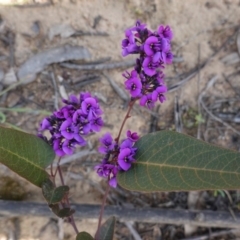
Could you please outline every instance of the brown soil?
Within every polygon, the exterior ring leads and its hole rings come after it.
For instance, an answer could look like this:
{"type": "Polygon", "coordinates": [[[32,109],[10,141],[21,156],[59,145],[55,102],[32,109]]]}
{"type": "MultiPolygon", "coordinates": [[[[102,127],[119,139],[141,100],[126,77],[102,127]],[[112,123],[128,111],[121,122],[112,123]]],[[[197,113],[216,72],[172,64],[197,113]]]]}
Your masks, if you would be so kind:
{"type": "MultiPolygon", "coordinates": [[[[27,6],[35,1],[6,1],[0,0],[0,72],[8,73],[11,69],[16,72],[19,67],[28,59],[35,54],[51,48],[66,44],[84,46],[90,51],[92,61],[108,57],[113,61],[128,60],[122,58],[120,43],[124,35],[124,30],[135,23],[136,19],[140,19],[148,24],[150,28],[155,29],[160,24],[167,24],[171,26],[174,32],[173,51],[176,58],[181,60],[166,69],[166,81],[169,87],[174,85],[181,81],[181,77],[187,77],[195,67],[201,71],[176,90],[167,95],[168,101],[162,105],[157,113],[159,117],[155,129],[175,129],[174,120],[174,98],[178,97],[183,120],[183,132],[197,136],[197,127],[195,118],[200,110],[205,121],[200,128],[200,139],[233,149],[239,150],[239,135],[211,118],[202,108],[198,109],[198,96],[205,89],[206,85],[213,76],[218,76],[214,86],[205,93],[204,101],[214,114],[225,113],[237,114],[239,110],[238,92],[240,87],[239,80],[240,60],[233,64],[231,58],[225,63],[221,60],[231,53],[239,53],[237,47],[237,28],[240,22],[240,4],[238,0],[190,1],[157,0],[152,1],[128,0],[119,1],[109,0],[55,0],[50,4],[44,5],[48,1],[38,1],[38,5],[27,6]],[[110,36],[90,36],[66,37],[71,28],[76,30],[96,32],[107,32],[110,36]],[[13,56],[8,44],[4,41],[4,37],[8,36],[9,32],[14,35],[13,56]],[[62,36],[57,35],[49,39],[49,33],[61,27],[62,36]],[[222,75],[229,76],[233,89],[222,75]],[[206,66],[200,68],[202,63],[208,59],[206,66]],[[14,56],[14,61],[8,61],[14,56]],[[220,48],[226,40],[224,47],[220,48]],[[21,2],[25,3],[19,6],[21,2]]],[[[105,113],[104,118],[106,125],[101,133],[93,135],[87,139],[89,143],[85,150],[96,148],[98,139],[104,132],[110,132],[116,136],[126,109],[126,104],[113,90],[101,72],[93,73],[100,76],[101,80],[78,88],[72,82],[93,72],[81,72],[64,68],[57,64],[49,66],[30,84],[17,87],[0,97],[0,103],[1,107],[29,108],[35,110],[54,111],[54,97],[55,93],[50,76],[51,71],[55,73],[58,85],[60,86],[59,78],[68,75],[63,81],[67,94],[90,91],[99,96],[105,113]]],[[[67,223],[50,218],[41,218],[36,216],[32,218],[23,217],[15,219],[0,219],[0,239],[47,239],[75,239],[72,227],[67,223]],[[11,238],[11,234],[16,234],[16,238],[11,238]]],[[[100,159],[100,155],[92,154],[65,166],[63,171],[70,173],[68,177],[68,183],[71,188],[71,201],[77,203],[86,203],[97,204],[101,202],[102,195],[98,189],[105,189],[105,182],[98,178],[92,168],[100,159]]],[[[3,111],[7,118],[5,123],[12,124],[33,134],[37,133],[38,125],[44,114],[22,113],[3,111]]],[[[20,193],[25,192],[24,201],[44,201],[40,190],[18,177],[4,166],[0,166],[0,179],[7,176],[19,183],[20,193]]],[[[125,129],[131,129],[138,132],[142,135],[149,132],[151,120],[151,112],[136,107],[132,113],[132,117],[126,124],[125,129]]],[[[93,235],[97,227],[97,219],[77,221],[80,231],[87,231],[93,235]]],[[[124,90],[122,70],[114,69],[105,72],[124,90]]],[[[132,239],[128,229],[120,224],[116,239],[132,239]]],[[[168,233],[164,239],[180,239],[185,233],[171,237],[168,233]]],[[[238,130],[240,126],[228,119],[228,123],[238,130]]],[[[183,229],[176,228],[176,232],[184,232],[183,229]]],[[[143,197],[145,202],[150,201],[148,197],[143,197]]],[[[131,204],[135,198],[126,200],[131,204]]],[[[0,84],[2,90],[7,86],[0,84]]],[[[196,230],[194,234],[202,234],[196,230]]],[[[146,239],[154,239],[146,235],[146,239]]],[[[159,202],[163,198],[159,195],[159,202]]]]}

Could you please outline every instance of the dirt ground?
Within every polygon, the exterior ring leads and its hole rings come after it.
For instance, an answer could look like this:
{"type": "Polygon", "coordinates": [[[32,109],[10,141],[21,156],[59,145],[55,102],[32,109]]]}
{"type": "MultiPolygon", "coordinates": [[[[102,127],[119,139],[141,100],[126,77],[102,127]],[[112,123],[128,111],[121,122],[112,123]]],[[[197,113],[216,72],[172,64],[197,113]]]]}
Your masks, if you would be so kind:
{"type": "MultiPolygon", "coordinates": [[[[39,123],[46,114],[44,110],[50,112],[61,105],[61,97],[82,91],[90,91],[99,98],[104,111],[105,126],[100,134],[95,134],[89,137],[88,146],[84,148],[86,155],[77,160],[64,165],[64,172],[68,173],[67,181],[71,188],[71,201],[75,203],[100,204],[106,184],[92,170],[94,165],[100,161],[100,156],[94,152],[98,143],[98,139],[104,132],[110,132],[116,136],[126,109],[125,95],[118,95],[106,79],[106,74],[124,91],[122,72],[128,68],[124,67],[101,71],[87,70],[81,71],[65,67],[56,60],[50,64],[46,62],[42,70],[36,70],[36,74],[28,84],[19,84],[19,70],[27,60],[38,54],[67,44],[71,46],[82,46],[88,50],[91,56],[87,61],[98,63],[120,62],[133,59],[128,56],[125,60],[121,55],[121,43],[125,29],[132,26],[138,18],[146,23],[151,29],[155,29],[161,24],[168,24],[173,30],[174,36],[172,49],[175,57],[174,63],[165,70],[168,88],[167,101],[152,112],[136,107],[125,127],[143,135],[149,132],[164,129],[178,130],[203,140],[239,151],[240,135],[240,105],[239,101],[240,87],[240,0],[216,0],[212,1],[200,0],[191,1],[163,0],[125,0],[121,1],[107,0],[77,0],[29,1],[0,0],[0,92],[12,86],[16,86],[0,95],[0,111],[1,123],[7,126],[12,125],[36,135],[39,123]],[[175,111],[177,103],[180,111],[175,111]],[[176,122],[176,117],[182,120],[176,122]],[[214,84],[208,86],[209,81],[214,84]]],[[[35,217],[31,218],[22,216],[18,218],[0,218],[0,240],[15,239],[23,240],[74,239],[73,229],[68,223],[52,218],[35,217]]],[[[4,166],[0,166],[0,195],[5,199],[44,202],[40,190],[18,177],[4,166]],[[15,196],[3,194],[7,181],[17,182],[16,190],[20,192],[15,196]]],[[[148,225],[140,222],[133,225],[143,239],[184,239],[191,236],[201,236],[217,229],[192,228],[188,226],[160,225],[148,225]],[[153,234],[156,226],[160,234],[153,234]]],[[[201,208],[216,210],[226,210],[229,206],[238,212],[239,196],[237,190],[223,195],[211,192],[199,193],[195,199],[205,196],[205,202],[201,208]]],[[[185,209],[196,207],[196,200],[191,200],[192,194],[182,193],[166,193],[163,198],[161,194],[154,196],[157,205],[169,202],[173,203],[172,208],[185,209]]],[[[153,196],[140,195],[141,204],[136,201],[137,196],[133,194],[123,202],[135,206],[152,206],[153,196]]],[[[87,220],[76,221],[81,231],[87,231],[94,235],[97,225],[97,219],[87,220]]],[[[118,222],[115,239],[134,239],[129,230],[123,223],[118,222]]],[[[121,191],[112,190],[110,195],[113,200],[111,204],[122,204],[121,191]]],[[[68,62],[82,65],[87,63],[82,59],[72,58],[68,62]]],[[[223,235],[217,238],[208,239],[237,239],[235,235],[223,235]]]]}

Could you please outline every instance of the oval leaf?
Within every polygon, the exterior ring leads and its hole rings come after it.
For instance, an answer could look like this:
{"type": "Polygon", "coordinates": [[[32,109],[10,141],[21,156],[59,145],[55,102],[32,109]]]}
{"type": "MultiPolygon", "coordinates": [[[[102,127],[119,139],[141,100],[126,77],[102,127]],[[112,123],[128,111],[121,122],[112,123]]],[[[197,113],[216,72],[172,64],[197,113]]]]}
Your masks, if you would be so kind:
{"type": "Polygon", "coordinates": [[[58,213],[58,217],[63,218],[69,217],[73,215],[75,212],[75,210],[70,208],[65,208],[61,209],[58,213]]]}
{"type": "Polygon", "coordinates": [[[119,185],[129,190],[146,192],[161,191],[180,191],[203,190],[230,189],[240,189],[240,153],[212,145],[183,134],[171,131],[162,131],[149,134],[142,137],[135,145],[138,148],[136,156],[136,161],[130,170],[126,172],[119,173],[117,177],[119,185]]]}
{"type": "Polygon", "coordinates": [[[76,240],[94,240],[94,239],[89,233],[85,232],[81,232],[77,234],[79,235],[76,236],[76,240]]]}
{"type": "Polygon", "coordinates": [[[69,187],[67,186],[63,186],[55,187],[51,180],[49,179],[48,179],[44,181],[42,185],[42,190],[44,198],[46,199],[49,204],[54,204],[58,203],[67,195],[69,191],[69,187]]]}
{"type": "Polygon", "coordinates": [[[115,221],[115,217],[113,217],[115,216],[111,217],[101,226],[98,234],[97,239],[106,240],[112,240],[114,235],[115,221]]]}
{"type": "Polygon", "coordinates": [[[41,187],[43,181],[48,178],[48,173],[44,170],[47,166],[51,164],[55,157],[55,154],[51,147],[41,139],[36,136],[26,133],[12,129],[0,127],[0,162],[8,167],[22,177],[26,179],[37,186],[41,187]]]}
{"type": "Polygon", "coordinates": [[[69,217],[75,213],[75,210],[70,208],[64,208],[60,209],[59,204],[49,204],[49,206],[54,214],[59,217],[62,218],[69,217]]]}

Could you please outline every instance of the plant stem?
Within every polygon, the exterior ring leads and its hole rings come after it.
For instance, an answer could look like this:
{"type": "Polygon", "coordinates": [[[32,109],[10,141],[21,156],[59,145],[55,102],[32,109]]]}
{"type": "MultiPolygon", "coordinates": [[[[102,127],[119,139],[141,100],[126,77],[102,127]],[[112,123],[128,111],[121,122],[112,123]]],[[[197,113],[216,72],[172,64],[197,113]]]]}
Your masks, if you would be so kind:
{"type": "Polygon", "coordinates": [[[130,101],[128,106],[128,110],[123,121],[119,131],[119,133],[116,139],[115,138],[116,143],[118,143],[120,138],[121,134],[122,131],[126,121],[130,116],[131,115],[129,115],[133,107],[133,106],[135,103],[137,99],[132,100],[130,101]]]}
{"type": "Polygon", "coordinates": [[[100,213],[99,218],[97,231],[95,236],[96,240],[98,240],[99,232],[101,226],[102,218],[104,211],[104,209],[107,197],[110,189],[110,185],[108,183],[108,186],[104,195],[104,198],[103,199],[100,213]]]}
{"type": "MultiPolygon", "coordinates": [[[[76,225],[75,220],[72,214],[71,216],[67,218],[69,223],[71,224],[77,235],[79,233],[78,229],[76,225]]],[[[63,176],[60,165],[59,166],[60,160],[62,158],[60,158],[57,165],[57,171],[58,171],[62,186],[63,185],[65,185],[63,176]]],[[[65,198],[65,200],[67,204],[68,207],[70,207],[69,199],[68,194],[65,198]]],[[[63,205],[64,205],[63,201],[62,204],[63,205]]]]}
{"type": "MultiPolygon", "coordinates": [[[[116,143],[118,143],[124,126],[128,118],[130,118],[130,113],[137,99],[134,99],[130,101],[128,105],[128,109],[126,114],[121,125],[117,138],[115,139],[116,143]]],[[[103,201],[102,202],[101,209],[99,217],[97,232],[96,231],[95,239],[98,240],[100,227],[101,227],[102,217],[103,217],[104,209],[106,201],[110,188],[109,184],[104,195],[103,201]]]]}

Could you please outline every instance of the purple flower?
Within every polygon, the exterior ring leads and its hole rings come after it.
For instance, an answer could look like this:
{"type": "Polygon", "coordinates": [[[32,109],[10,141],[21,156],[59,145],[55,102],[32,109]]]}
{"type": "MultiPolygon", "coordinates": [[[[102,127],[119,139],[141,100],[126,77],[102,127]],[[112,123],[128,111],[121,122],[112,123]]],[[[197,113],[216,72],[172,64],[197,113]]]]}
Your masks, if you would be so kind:
{"type": "Polygon", "coordinates": [[[166,62],[167,64],[171,64],[173,59],[173,54],[171,52],[167,52],[169,53],[166,53],[166,62]]]}
{"type": "Polygon", "coordinates": [[[134,53],[138,53],[140,48],[139,47],[136,43],[134,34],[132,33],[130,29],[129,29],[125,31],[126,40],[125,38],[122,42],[122,56],[127,56],[129,54],[134,53]]]}
{"type": "Polygon", "coordinates": [[[127,138],[128,139],[123,140],[121,144],[120,145],[120,149],[128,148],[132,148],[133,142],[132,140],[131,142],[131,140],[127,138]]]}
{"type": "Polygon", "coordinates": [[[98,151],[101,153],[106,154],[110,151],[113,150],[114,146],[113,140],[111,135],[110,133],[106,133],[101,139],[100,137],[100,141],[103,146],[99,147],[98,151]]]}
{"type": "Polygon", "coordinates": [[[97,118],[96,118],[90,121],[92,122],[90,122],[91,130],[92,130],[96,132],[98,132],[102,129],[101,128],[103,125],[104,124],[102,119],[103,118],[99,117],[97,118]]]}
{"type": "Polygon", "coordinates": [[[139,138],[138,134],[135,132],[131,133],[130,129],[129,131],[128,129],[127,134],[128,139],[132,141],[132,142],[136,142],[139,138]]]}
{"type": "Polygon", "coordinates": [[[64,121],[61,126],[60,129],[62,136],[66,138],[67,139],[71,140],[74,136],[75,130],[76,127],[73,124],[71,119],[68,119],[64,121]]]}
{"type": "Polygon", "coordinates": [[[65,155],[65,153],[62,148],[62,144],[61,139],[57,139],[53,141],[53,148],[56,154],[61,157],[65,155]]]}
{"type": "Polygon", "coordinates": [[[80,103],[81,103],[87,98],[91,97],[91,94],[88,92],[81,92],[79,97],[80,99],[80,103]]]}
{"type": "Polygon", "coordinates": [[[126,81],[125,80],[125,85],[126,89],[128,89],[129,90],[132,97],[137,97],[141,94],[142,86],[141,81],[136,77],[132,78],[131,78],[126,81]]]}
{"type": "Polygon", "coordinates": [[[40,125],[40,129],[41,131],[46,130],[52,130],[51,122],[50,122],[48,118],[44,118],[40,125]]]}
{"type": "Polygon", "coordinates": [[[165,62],[166,56],[165,52],[169,51],[170,46],[165,38],[160,38],[160,39],[154,36],[150,36],[146,41],[144,45],[144,50],[147,56],[152,56],[152,62],[156,63],[160,61],[160,60],[164,62],[165,62]]]}
{"type": "MultiPolygon", "coordinates": [[[[132,100],[140,99],[140,106],[146,106],[150,109],[154,107],[154,102],[158,99],[162,102],[166,100],[166,99],[162,92],[157,88],[160,86],[164,86],[164,74],[159,70],[165,68],[166,64],[172,64],[173,55],[171,51],[171,41],[173,37],[173,33],[169,26],[160,25],[157,31],[151,32],[146,26],[146,25],[137,20],[136,25],[126,30],[125,33],[126,39],[123,40],[122,45],[124,52],[124,56],[131,53],[138,53],[139,55],[136,59],[136,63],[134,67],[135,71],[132,71],[131,76],[129,73],[122,75],[127,79],[125,82],[125,87],[130,93],[132,100]],[[138,51],[127,51],[127,48],[132,44],[138,47],[138,51]],[[151,97],[154,92],[153,98],[151,97]]],[[[168,89],[165,87],[166,91],[168,89]]]]}
{"type": "Polygon", "coordinates": [[[123,169],[125,171],[129,170],[131,166],[131,164],[134,160],[131,149],[127,148],[125,148],[121,150],[119,155],[118,156],[118,163],[122,170],[123,169]]]}
{"type": "Polygon", "coordinates": [[[89,97],[90,98],[86,98],[82,103],[82,112],[87,115],[88,115],[88,120],[91,120],[101,114],[102,114],[102,112],[95,98],[89,97]]]}
{"type": "Polygon", "coordinates": [[[101,117],[102,111],[100,107],[96,98],[92,97],[90,93],[86,92],[87,93],[80,93],[79,98],[74,95],[71,95],[68,100],[64,99],[63,101],[66,105],[57,111],[56,111],[49,117],[44,119],[40,125],[40,131],[49,130],[51,137],[48,139],[39,132],[39,137],[43,138],[46,141],[52,146],[55,152],[59,156],[63,156],[66,154],[73,154],[74,149],[78,145],[84,146],[86,142],[83,136],[91,132],[96,132],[100,131],[101,127],[103,126],[103,122],[101,117]]]}
{"type": "Polygon", "coordinates": [[[96,170],[99,176],[107,178],[105,177],[108,177],[110,175],[114,166],[110,164],[102,163],[99,165],[95,166],[95,170],[96,170]]]}
{"type": "Polygon", "coordinates": [[[104,160],[102,163],[98,165],[94,168],[99,176],[101,177],[108,178],[109,180],[109,185],[115,188],[116,188],[117,184],[117,180],[116,177],[118,170],[116,166],[110,164],[104,163],[104,160]]]}
{"type": "Polygon", "coordinates": [[[154,102],[152,98],[152,94],[150,93],[146,95],[143,95],[140,100],[140,105],[143,106],[147,105],[148,108],[151,109],[154,107],[154,102]]]}
{"type": "Polygon", "coordinates": [[[164,27],[163,25],[160,25],[158,29],[158,34],[163,37],[169,40],[170,41],[171,41],[173,37],[173,33],[170,27],[168,26],[164,27]]]}
{"type": "Polygon", "coordinates": [[[164,76],[163,71],[162,73],[161,71],[157,73],[156,78],[158,84],[163,85],[164,83],[164,76]]]}
{"type": "Polygon", "coordinates": [[[67,140],[69,139],[65,140],[63,144],[62,145],[62,150],[63,150],[65,154],[70,155],[72,155],[75,148],[75,146],[77,143],[77,142],[73,140],[67,140]]]}
{"type": "Polygon", "coordinates": [[[134,157],[136,153],[137,149],[133,145],[135,141],[139,138],[136,132],[132,133],[129,129],[126,134],[128,139],[124,139],[120,145],[119,146],[118,142],[113,143],[113,139],[110,133],[106,133],[101,139],[100,137],[100,141],[103,146],[100,147],[99,150],[101,153],[105,154],[105,156],[101,164],[100,164],[94,167],[96,171],[100,177],[108,178],[110,186],[115,187],[117,186],[117,180],[116,178],[118,171],[126,171],[130,169],[132,162],[136,161],[135,160],[134,157]]]}
{"type": "Polygon", "coordinates": [[[82,119],[80,119],[84,116],[86,116],[81,109],[80,110],[76,110],[74,113],[72,119],[74,124],[75,123],[76,124],[81,122],[82,119]]]}
{"type": "Polygon", "coordinates": [[[114,177],[112,177],[109,181],[109,185],[114,188],[118,187],[117,186],[117,180],[115,175],[114,177]]]}
{"type": "Polygon", "coordinates": [[[151,77],[152,76],[156,74],[156,69],[159,67],[161,67],[160,63],[156,62],[153,62],[153,58],[149,57],[146,57],[143,62],[142,66],[143,66],[144,73],[149,76],[151,77]]]}
{"type": "Polygon", "coordinates": [[[79,102],[78,98],[74,95],[70,95],[69,100],[64,99],[62,100],[65,104],[72,105],[78,105],[79,103],[79,102]]]}
{"type": "Polygon", "coordinates": [[[85,140],[81,135],[80,133],[75,133],[74,136],[75,141],[76,140],[79,145],[84,146],[86,145],[86,141],[85,140]]]}
{"type": "Polygon", "coordinates": [[[164,95],[162,94],[166,92],[167,92],[167,87],[163,85],[164,86],[159,86],[152,94],[152,99],[155,103],[158,99],[162,104],[166,99],[164,95]]]}
{"type": "Polygon", "coordinates": [[[159,41],[157,37],[153,36],[149,37],[146,41],[144,45],[144,50],[147,56],[153,56],[155,54],[156,50],[154,48],[154,44],[155,46],[158,42],[159,41]]]}

